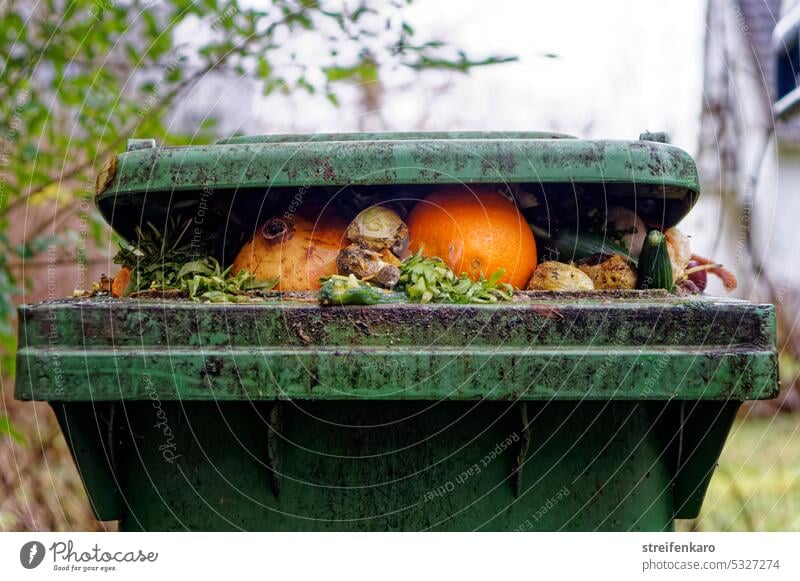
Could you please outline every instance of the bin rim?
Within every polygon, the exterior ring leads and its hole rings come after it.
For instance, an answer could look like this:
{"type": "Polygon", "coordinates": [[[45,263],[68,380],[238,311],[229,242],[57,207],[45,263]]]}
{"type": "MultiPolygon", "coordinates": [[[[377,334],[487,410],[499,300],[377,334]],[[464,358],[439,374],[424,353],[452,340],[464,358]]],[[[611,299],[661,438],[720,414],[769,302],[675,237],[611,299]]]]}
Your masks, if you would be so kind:
{"type": "Polygon", "coordinates": [[[700,193],[697,166],[688,152],[670,144],[645,140],[586,140],[549,132],[426,132],[418,133],[311,134],[234,137],[213,145],[157,146],[154,140],[130,140],[126,152],[112,157],[96,177],[96,204],[109,220],[116,204],[141,206],[140,197],[168,192],[174,204],[189,203],[211,193],[225,192],[225,196],[262,195],[270,189],[323,187],[337,189],[349,186],[384,186],[458,184],[525,184],[534,191],[552,184],[566,184],[571,194],[583,187],[605,188],[625,184],[629,195],[644,199],[681,201],[682,211],[670,219],[676,223],[690,210],[700,193]]]}
{"type": "Polygon", "coordinates": [[[127,152],[114,156],[97,177],[96,192],[99,200],[126,194],[151,192],[286,187],[474,183],[621,183],[664,188],[666,196],[679,197],[700,193],[696,163],[687,152],[670,144],[644,140],[586,140],[551,132],[397,132],[388,133],[286,134],[232,137],[211,145],[159,146],[151,139],[129,140],[127,152]]]}

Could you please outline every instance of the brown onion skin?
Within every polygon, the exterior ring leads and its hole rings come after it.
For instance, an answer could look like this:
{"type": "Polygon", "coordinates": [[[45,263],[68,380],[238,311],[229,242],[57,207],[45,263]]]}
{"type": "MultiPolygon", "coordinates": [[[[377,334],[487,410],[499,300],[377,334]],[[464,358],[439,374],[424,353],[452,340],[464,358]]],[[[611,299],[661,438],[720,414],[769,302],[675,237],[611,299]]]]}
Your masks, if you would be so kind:
{"type": "Polygon", "coordinates": [[[258,227],[253,238],[241,249],[232,266],[233,274],[242,269],[250,271],[260,280],[278,279],[277,291],[293,291],[316,290],[320,288],[319,277],[337,274],[336,258],[339,252],[346,243],[345,231],[348,223],[339,216],[331,214],[314,221],[298,214],[288,218],[274,217],[258,227]]]}

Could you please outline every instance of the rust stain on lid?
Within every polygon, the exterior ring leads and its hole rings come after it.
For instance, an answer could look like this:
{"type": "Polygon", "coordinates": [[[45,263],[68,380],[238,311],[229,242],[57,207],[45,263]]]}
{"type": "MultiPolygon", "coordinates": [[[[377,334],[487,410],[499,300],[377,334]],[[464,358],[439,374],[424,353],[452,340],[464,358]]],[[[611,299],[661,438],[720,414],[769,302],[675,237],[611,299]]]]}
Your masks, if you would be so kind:
{"type": "Polygon", "coordinates": [[[100,195],[105,191],[114,179],[116,172],[117,158],[116,154],[112,154],[95,178],[95,195],[100,195]]]}

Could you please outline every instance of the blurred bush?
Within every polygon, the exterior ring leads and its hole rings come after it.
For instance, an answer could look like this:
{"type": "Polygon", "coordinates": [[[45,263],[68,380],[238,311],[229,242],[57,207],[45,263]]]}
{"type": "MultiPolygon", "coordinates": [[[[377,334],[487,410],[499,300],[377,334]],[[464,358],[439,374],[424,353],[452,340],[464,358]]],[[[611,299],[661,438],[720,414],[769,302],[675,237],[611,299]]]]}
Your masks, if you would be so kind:
{"type": "Polygon", "coordinates": [[[247,8],[235,0],[168,0],[158,3],[145,0],[8,0],[0,6],[0,54],[4,55],[0,80],[0,376],[3,380],[0,432],[0,529],[95,529],[85,497],[53,417],[46,405],[16,403],[11,399],[16,341],[15,307],[20,297],[27,302],[66,295],[70,279],[87,289],[97,272],[90,268],[94,262],[110,264],[102,245],[113,246],[113,239],[92,204],[95,174],[112,153],[122,150],[127,137],[150,136],[167,145],[210,142],[214,137],[215,119],[201,113],[198,126],[179,130],[170,116],[176,103],[202,90],[202,82],[222,72],[255,80],[264,94],[303,92],[337,104],[344,85],[380,86],[382,74],[402,66],[421,73],[434,68],[468,72],[471,68],[510,60],[493,56],[475,59],[437,39],[416,39],[413,25],[403,16],[408,0],[320,3],[309,0],[269,0],[247,8]],[[296,48],[312,47],[313,58],[300,57],[296,48]],[[64,267],[79,274],[63,279],[64,267]]]}

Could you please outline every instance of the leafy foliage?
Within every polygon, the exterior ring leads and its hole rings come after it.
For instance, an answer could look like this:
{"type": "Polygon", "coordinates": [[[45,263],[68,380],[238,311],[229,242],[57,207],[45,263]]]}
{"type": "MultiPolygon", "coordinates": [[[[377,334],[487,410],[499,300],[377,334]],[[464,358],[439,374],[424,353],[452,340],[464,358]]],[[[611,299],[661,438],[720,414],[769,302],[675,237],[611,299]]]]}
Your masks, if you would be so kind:
{"type": "Polygon", "coordinates": [[[172,218],[163,232],[149,221],[144,228],[136,227],[137,240],[135,244],[122,243],[114,261],[131,270],[130,281],[125,290],[124,295],[145,291],[178,291],[193,300],[204,300],[214,302],[240,302],[249,300],[247,293],[270,290],[277,284],[277,280],[267,281],[258,280],[245,269],[231,275],[230,267],[224,270],[214,257],[199,257],[191,244],[186,241],[186,234],[192,221],[188,220],[182,223],[172,218]]]}
{"type": "Polygon", "coordinates": [[[435,302],[462,303],[490,303],[511,300],[514,288],[508,284],[499,282],[505,272],[501,269],[495,272],[487,279],[483,276],[475,282],[465,273],[457,277],[452,270],[439,257],[427,257],[417,254],[405,260],[400,267],[401,273],[398,288],[404,290],[412,301],[424,303],[435,302]]]}
{"type": "Polygon", "coordinates": [[[271,289],[277,284],[277,280],[262,281],[257,279],[249,272],[242,269],[235,275],[231,274],[230,267],[223,270],[216,259],[209,257],[187,263],[175,271],[176,265],[170,265],[171,271],[159,270],[159,275],[166,280],[162,282],[152,282],[149,290],[164,291],[174,290],[186,293],[190,299],[199,301],[203,300],[213,302],[246,302],[250,300],[250,293],[257,291],[267,291],[271,289]]]}
{"type": "MultiPolygon", "coordinates": [[[[106,224],[92,205],[95,174],[112,154],[121,150],[128,137],[152,137],[165,145],[203,144],[214,140],[215,119],[207,118],[183,133],[175,130],[171,111],[178,102],[187,101],[210,73],[247,77],[260,82],[264,94],[302,91],[338,104],[340,88],[355,84],[379,84],[385,71],[393,67],[469,69],[487,59],[474,60],[438,41],[415,43],[413,26],[401,14],[407,1],[360,1],[324,5],[308,0],[267,0],[250,9],[233,0],[117,0],[6,0],[0,4],[0,272],[0,377],[12,377],[16,344],[15,297],[34,283],[21,274],[44,258],[47,267],[64,262],[85,268],[93,244],[99,247],[109,234],[106,224]],[[325,56],[306,60],[299,48],[316,46],[325,56]]],[[[40,444],[40,453],[30,446],[15,485],[8,496],[25,500],[13,514],[51,513],[53,522],[42,526],[42,515],[14,526],[86,530],[94,526],[85,496],[52,416],[47,416],[49,438],[40,444]],[[40,488],[43,451],[47,450],[49,482],[56,475],[55,507],[31,506],[29,490],[40,488]],[[76,527],[74,514],[85,515],[76,527]]],[[[173,247],[170,264],[150,263],[152,271],[136,279],[139,285],[149,287],[157,276],[163,289],[172,286],[200,300],[238,300],[242,292],[267,288],[269,283],[254,281],[249,274],[223,271],[217,262],[187,253],[177,258],[173,247]]],[[[0,413],[0,437],[23,442],[23,433],[41,438],[41,419],[34,425],[4,401],[0,413]]],[[[126,245],[120,259],[124,264],[139,265],[135,249],[126,245]]],[[[0,502],[0,528],[7,528],[5,507],[0,502]]],[[[157,248],[156,255],[164,256],[166,248],[157,248]]]]}
{"type": "MultiPolygon", "coordinates": [[[[114,258],[114,262],[133,271],[138,270],[144,273],[161,268],[164,260],[169,260],[177,264],[182,264],[192,260],[197,257],[191,244],[186,241],[186,234],[191,224],[191,220],[182,221],[178,218],[171,217],[163,230],[148,221],[144,226],[135,226],[136,239],[134,244],[120,243],[120,248],[114,258]]],[[[136,285],[130,290],[142,290],[142,286],[136,285]]]]}

